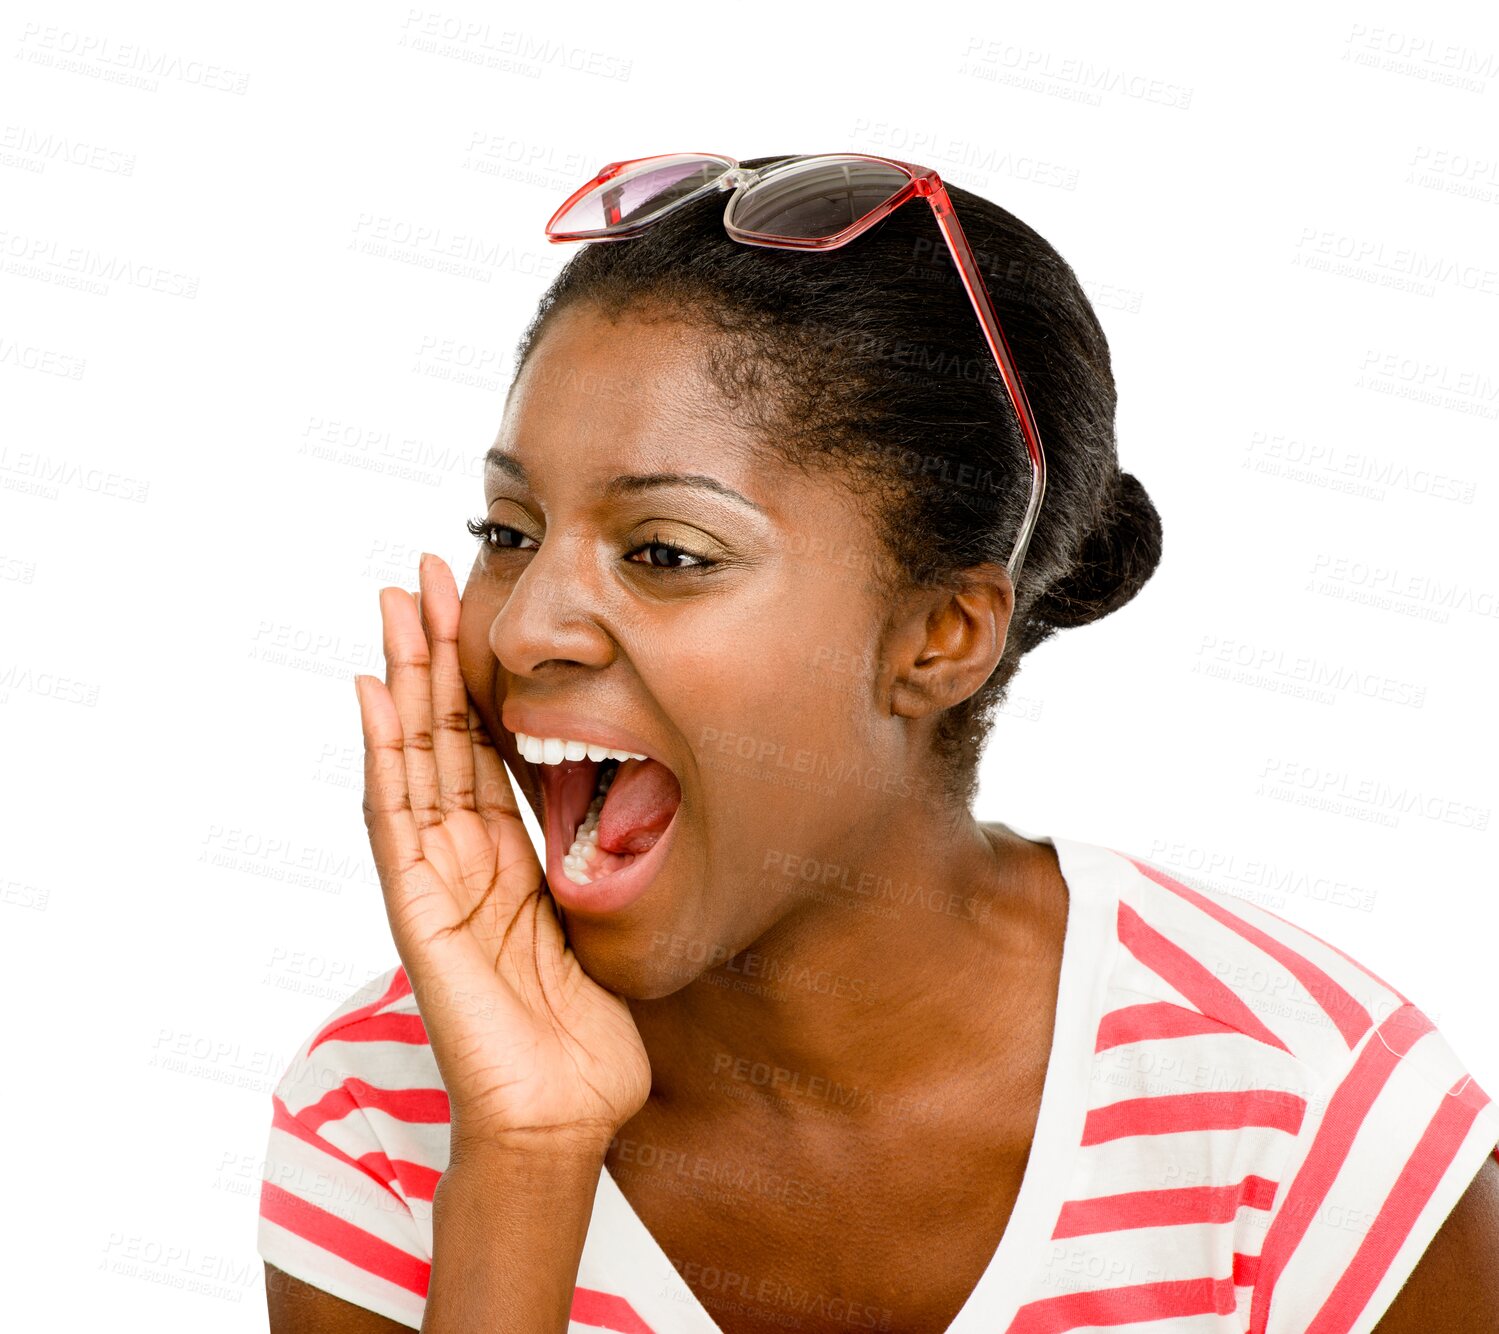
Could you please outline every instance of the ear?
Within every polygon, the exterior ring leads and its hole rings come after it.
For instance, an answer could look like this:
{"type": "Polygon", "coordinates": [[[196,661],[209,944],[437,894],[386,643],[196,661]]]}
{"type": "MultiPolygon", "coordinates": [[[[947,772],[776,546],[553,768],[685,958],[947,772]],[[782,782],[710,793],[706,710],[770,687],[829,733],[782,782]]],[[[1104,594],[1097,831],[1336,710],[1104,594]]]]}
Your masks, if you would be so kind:
{"type": "Polygon", "coordinates": [[[992,674],[1002,656],[1014,602],[1013,586],[1003,564],[989,562],[965,569],[947,589],[913,591],[890,625],[883,660],[891,666],[890,707],[893,716],[921,718],[954,706],[978,691],[992,674]]]}

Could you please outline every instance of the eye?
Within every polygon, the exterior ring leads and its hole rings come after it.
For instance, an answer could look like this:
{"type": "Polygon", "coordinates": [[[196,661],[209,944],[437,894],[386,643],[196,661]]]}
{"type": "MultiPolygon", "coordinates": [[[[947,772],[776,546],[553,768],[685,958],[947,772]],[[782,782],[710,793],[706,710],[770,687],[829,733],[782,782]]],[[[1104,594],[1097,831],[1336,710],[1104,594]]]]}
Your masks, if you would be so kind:
{"type": "Polygon", "coordinates": [[[474,518],[467,521],[466,525],[468,532],[491,550],[518,550],[535,548],[522,548],[517,545],[515,540],[534,542],[518,530],[509,526],[491,522],[482,518],[474,518]]]}
{"type": "Polygon", "coordinates": [[[708,558],[700,557],[679,547],[660,541],[654,533],[652,539],[627,554],[626,559],[661,571],[702,573],[715,567],[719,562],[708,558]],[[643,552],[647,556],[645,562],[637,562],[632,559],[643,552]],[[660,555],[664,563],[656,564],[654,558],[660,555]],[[689,564],[678,563],[679,558],[684,558],[689,564]]]}
{"type": "MultiPolygon", "coordinates": [[[[710,558],[701,557],[682,548],[661,541],[654,533],[652,539],[627,553],[625,559],[659,572],[686,572],[703,573],[716,567],[719,562],[710,558]],[[643,562],[635,560],[642,552],[647,556],[643,562]]],[[[518,551],[538,549],[539,544],[515,528],[478,517],[469,519],[466,524],[467,531],[491,551],[518,551]],[[529,547],[520,547],[519,542],[532,543],[529,547]]]]}

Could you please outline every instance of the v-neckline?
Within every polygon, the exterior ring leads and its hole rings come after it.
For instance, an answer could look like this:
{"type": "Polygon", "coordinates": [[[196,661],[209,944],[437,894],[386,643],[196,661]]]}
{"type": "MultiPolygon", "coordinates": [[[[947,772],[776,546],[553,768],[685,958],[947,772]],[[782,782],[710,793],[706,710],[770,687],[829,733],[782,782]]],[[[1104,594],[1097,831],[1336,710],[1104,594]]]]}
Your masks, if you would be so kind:
{"type": "MultiPolygon", "coordinates": [[[[1097,856],[1108,851],[1058,836],[1033,834],[1006,825],[1020,836],[1054,846],[1068,898],[1053,1034],[1035,1132],[1015,1203],[994,1253],[944,1334],[995,1334],[1008,1328],[1025,1298],[1029,1279],[1039,1272],[1067,1186],[1086,1111],[1094,1032],[1100,1015],[1107,969],[1101,965],[1111,939],[1097,856]]],[[[619,1277],[639,1289],[643,1303],[673,1314],[666,1327],[640,1311],[651,1334],[724,1334],[615,1182],[606,1165],[601,1171],[593,1222],[603,1228],[619,1228],[607,1249],[621,1262],[619,1277]]]]}

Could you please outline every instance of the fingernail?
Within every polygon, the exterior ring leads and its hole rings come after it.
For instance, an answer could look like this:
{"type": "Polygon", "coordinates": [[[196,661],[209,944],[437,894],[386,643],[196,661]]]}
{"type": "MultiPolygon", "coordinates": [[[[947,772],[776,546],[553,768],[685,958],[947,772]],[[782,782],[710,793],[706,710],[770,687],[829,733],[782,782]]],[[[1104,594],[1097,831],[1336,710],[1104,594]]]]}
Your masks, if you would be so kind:
{"type": "Polygon", "coordinates": [[[361,683],[361,678],[360,674],[354,674],[353,679],[354,691],[359,702],[362,703],[361,683]]]}

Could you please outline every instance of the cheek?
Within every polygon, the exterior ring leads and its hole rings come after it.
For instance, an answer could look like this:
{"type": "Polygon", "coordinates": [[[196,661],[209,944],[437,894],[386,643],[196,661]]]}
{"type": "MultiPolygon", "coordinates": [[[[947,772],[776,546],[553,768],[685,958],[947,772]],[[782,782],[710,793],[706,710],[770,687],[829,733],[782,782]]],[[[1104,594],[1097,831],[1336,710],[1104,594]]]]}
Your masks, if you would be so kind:
{"type": "Polygon", "coordinates": [[[871,612],[841,585],[829,589],[820,586],[791,590],[727,624],[714,623],[697,636],[687,635],[676,641],[677,652],[663,665],[686,693],[680,697],[701,699],[703,721],[745,731],[761,730],[778,737],[788,732],[825,734],[846,731],[855,701],[864,699],[876,649],[871,612]],[[684,653],[680,645],[695,642],[697,648],[684,653]]]}
{"type": "Polygon", "coordinates": [[[793,780],[813,766],[825,766],[847,751],[855,697],[853,677],[817,665],[830,640],[811,623],[793,622],[762,623],[750,644],[739,651],[697,655],[679,680],[679,697],[692,700],[690,718],[684,719],[703,770],[717,781],[756,795],[760,804],[804,803],[806,789],[793,780]]]}
{"type": "Polygon", "coordinates": [[[469,693],[480,699],[489,698],[497,664],[488,642],[488,632],[494,618],[494,612],[481,595],[474,591],[472,582],[462,598],[458,638],[460,671],[469,693]]]}

